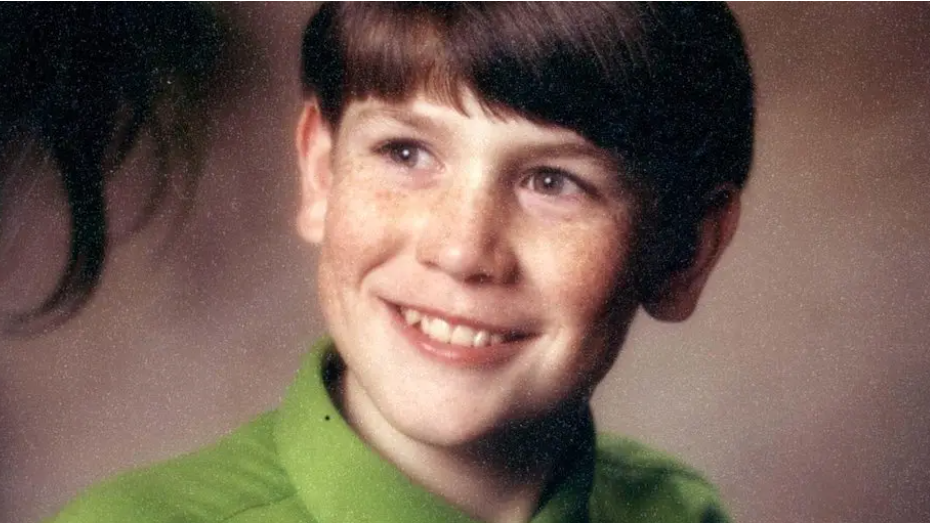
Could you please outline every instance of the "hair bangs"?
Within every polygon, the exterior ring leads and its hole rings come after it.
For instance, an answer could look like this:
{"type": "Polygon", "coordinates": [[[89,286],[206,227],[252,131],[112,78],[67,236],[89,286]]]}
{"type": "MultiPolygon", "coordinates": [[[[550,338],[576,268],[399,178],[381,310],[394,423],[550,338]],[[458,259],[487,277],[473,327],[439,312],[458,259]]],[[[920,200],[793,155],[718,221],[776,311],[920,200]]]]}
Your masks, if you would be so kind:
{"type": "Polygon", "coordinates": [[[326,16],[318,16],[308,29],[308,33],[315,28],[325,34],[339,34],[338,42],[318,47],[314,57],[304,56],[304,77],[310,80],[308,88],[317,93],[324,119],[336,125],[349,101],[374,97],[393,102],[406,101],[419,94],[423,94],[441,103],[451,105],[462,111],[461,95],[471,82],[462,75],[443,32],[447,25],[448,13],[425,4],[409,8],[401,14],[389,5],[371,4],[364,6],[344,4],[338,8],[344,11],[338,20],[328,20],[326,16]],[[323,24],[336,24],[325,28],[323,24]]]}
{"type": "Polygon", "coordinates": [[[462,94],[470,89],[487,112],[498,117],[521,116],[536,122],[567,127],[605,147],[614,137],[599,137],[597,132],[607,98],[618,98],[616,80],[629,66],[608,58],[632,53],[605,51],[605,46],[624,45],[625,39],[616,40],[617,29],[628,25],[637,18],[617,15],[615,8],[590,11],[589,20],[579,21],[589,31],[578,31],[579,18],[562,6],[545,4],[408,3],[401,8],[390,3],[357,5],[350,3],[324,6],[308,26],[305,41],[317,44],[304,48],[303,65],[306,88],[319,99],[324,118],[337,124],[348,101],[374,97],[390,101],[404,101],[420,93],[463,111],[462,94]]]}
{"type": "Polygon", "coordinates": [[[639,18],[623,12],[636,6],[592,6],[582,11],[559,3],[490,3],[461,6],[463,14],[449,32],[449,48],[462,75],[483,105],[497,114],[519,115],[537,123],[571,129],[607,150],[623,152],[622,135],[618,126],[604,126],[605,122],[629,122],[639,104],[632,98],[642,91],[633,82],[638,76],[629,72],[637,66],[637,50],[626,46],[641,30],[637,25],[639,18]]]}

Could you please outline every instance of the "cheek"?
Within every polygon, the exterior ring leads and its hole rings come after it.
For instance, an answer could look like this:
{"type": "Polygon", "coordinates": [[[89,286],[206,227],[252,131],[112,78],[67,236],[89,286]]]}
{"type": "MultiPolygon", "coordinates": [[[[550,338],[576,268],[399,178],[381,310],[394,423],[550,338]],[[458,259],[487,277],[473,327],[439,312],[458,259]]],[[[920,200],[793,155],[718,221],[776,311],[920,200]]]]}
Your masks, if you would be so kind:
{"type": "Polygon", "coordinates": [[[545,275],[550,284],[550,291],[546,297],[552,310],[559,315],[560,331],[566,350],[553,354],[553,364],[563,376],[567,373],[575,377],[567,380],[578,393],[589,396],[613,365],[636,308],[634,294],[629,284],[631,241],[627,228],[605,227],[598,230],[576,231],[572,241],[562,240],[552,254],[549,273],[545,275]]]}
{"type": "Polygon", "coordinates": [[[546,298],[553,300],[551,307],[559,316],[562,340],[567,344],[566,350],[556,356],[561,372],[567,372],[576,377],[571,380],[581,394],[590,394],[612,367],[637,307],[634,289],[630,283],[632,270],[633,236],[628,220],[621,218],[574,230],[554,248],[553,270],[548,276],[553,283],[551,292],[546,298]]]}
{"type": "Polygon", "coordinates": [[[376,187],[357,173],[351,171],[339,176],[333,188],[327,208],[321,263],[331,272],[345,278],[362,278],[368,272],[396,252],[402,244],[399,207],[390,192],[376,187]]]}
{"type": "Polygon", "coordinates": [[[331,333],[338,341],[349,346],[350,333],[358,328],[345,323],[355,316],[349,313],[358,307],[356,301],[361,292],[365,276],[384,259],[385,246],[390,243],[389,232],[378,216],[378,210],[367,192],[355,190],[346,183],[338,183],[330,193],[324,224],[324,232],[318,263],[317,283],[319,299],[331,333]]]}
{"type": "Polygon", "coordinates": [[[572,323],[574,327],[587,330],[600,322],[618,296],[628,294],[627,276],[630,268],[630,236],[628,228],[611,223],[596,227],[579,228],[562,233],[549,251],[545,265],[547,269],[546,274],[541,275],[550,290],[547,297],[553,307],[557,307],[565,316],[563,320],[572,323]]]}

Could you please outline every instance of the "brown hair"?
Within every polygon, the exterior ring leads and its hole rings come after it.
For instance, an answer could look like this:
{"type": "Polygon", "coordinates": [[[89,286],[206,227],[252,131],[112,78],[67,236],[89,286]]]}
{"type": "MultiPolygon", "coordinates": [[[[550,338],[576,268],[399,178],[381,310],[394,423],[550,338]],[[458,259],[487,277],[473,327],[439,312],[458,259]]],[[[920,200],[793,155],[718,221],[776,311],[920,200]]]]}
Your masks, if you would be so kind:
{"type": "Polygon", "coordinates": [[[421,92],[456,105],[464,87],[475,93],[485,108],[571,129],[622,159],[623,176],[644,191],[643,243],[648,250],[645,279],[657,281],[691,264],[699,221],[713,202],[714,191],[724,183],[743,188],[752,157],[754,108],[751,70],[737,23],[724,4],[551,3],[410,3],[326,3],[310,21],[304,34],[302,62],[304,94],[317,98],[325,121],[336,127],[348,102],[370,96],[399,102],[421,92]]]}
{"type": "Polygon", "coordinates": [[[68,319],[88,301],[100,282],[110,242],[105,191],[108,180],[143,134],[151,134],[157,148],[159,172],[143,216],[151,216],[176,181],[185,193],[193,192],[198,164],[195,130],[204,116],[200,108],[222,45],[220,24],[212,10],[190,3],[173,4],[73,3],[64,5],[31,3],[5,3],[0,6],[0,72],[0,173],[0,189],[12,176],[16,156],[31,147],[51,162],[60,178],[70,210],[70,256],[53,292],[35,309],[15,314],[9,324],[0,315],[0,331],[31,333],[57,325],[68,319]],[[166,166],[173,152],[189,158],[192,170],[178,180],[166,166]]]}

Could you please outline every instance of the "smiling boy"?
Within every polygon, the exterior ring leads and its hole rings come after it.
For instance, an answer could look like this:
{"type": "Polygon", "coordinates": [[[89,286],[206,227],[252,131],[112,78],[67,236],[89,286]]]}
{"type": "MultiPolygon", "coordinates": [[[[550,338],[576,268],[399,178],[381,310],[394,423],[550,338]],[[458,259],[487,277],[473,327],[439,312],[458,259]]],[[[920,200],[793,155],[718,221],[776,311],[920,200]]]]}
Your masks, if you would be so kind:
{"type": "Polygon", "coordinates": [[[303,48],[305,103],[297,130],[303,198],[297,226],[303,238],[320,246],[318,292],[331,337],[314,348],[280,409],[261,418],[206,451],[120,478],[78,500],[62,513],[60,521],[274,521],[705,522],[726,520],[713,488],[689,468],[631,441],[595,434],[588,402],[621,348],[628,325],[640,306],[660,320],[683,320],[692,313],[706,279],[737,228],[740,194],[751,160],[753,110],[751,73],[737,26],[723,5],[555,4],[325,4],[308,25],[303,48]]]}

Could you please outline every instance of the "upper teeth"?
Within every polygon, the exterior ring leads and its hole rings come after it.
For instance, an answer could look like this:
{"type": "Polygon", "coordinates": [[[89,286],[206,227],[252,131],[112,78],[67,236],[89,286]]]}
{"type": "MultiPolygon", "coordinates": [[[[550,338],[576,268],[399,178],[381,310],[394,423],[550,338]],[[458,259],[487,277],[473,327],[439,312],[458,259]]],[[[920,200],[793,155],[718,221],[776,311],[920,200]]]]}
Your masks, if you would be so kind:
{"type": "Polygon", "coordinates": [[[430,338],[440,342],[464,346],[481,347],[502,343],[505,335],[498,333],[492,333],[486,330],[478,330],[463,325],[451,324],[440,318],[425,315],[418,311],[411,309],[403,309],[402,313],[407,324],[413,326],[418,324],[421,331],[430,338]]]}

